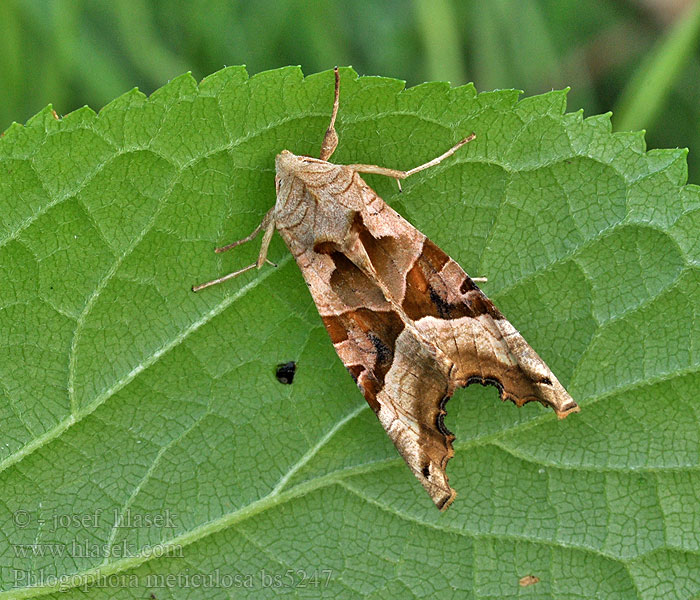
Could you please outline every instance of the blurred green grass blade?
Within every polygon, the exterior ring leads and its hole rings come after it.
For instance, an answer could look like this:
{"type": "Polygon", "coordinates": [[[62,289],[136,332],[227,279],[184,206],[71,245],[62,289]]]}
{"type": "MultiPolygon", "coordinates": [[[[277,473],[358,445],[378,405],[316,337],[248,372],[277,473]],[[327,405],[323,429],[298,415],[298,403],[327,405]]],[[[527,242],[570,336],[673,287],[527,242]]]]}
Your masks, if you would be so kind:
{"type": "Polygon", "coordinates": [[[337,3],[320,3],[316,8],[318,18],[312,20],[303,18],[308,9],[302,4],[292,5],[294,19],[297,24],[299,37],[301,42],[300,46],[308,51],[310,57],[314,59],[312,63],[314,68],[320,70],[327,68],[329,64],[341,64],[351,60],[345,33],[341,26],[342,18],[337,3]]]}
{"type": "Polygon", "coordinates": [[[539,5],[532,1],[493,0],[488,3],[474,4],[471,10],[469,36],[473,38],[471,59],[474,65],[474,78],[479,87],[494,89],[516,87],[532,92],[551,88],[553,79],[561,81],[558,64],[560,60],[552,36],[551,25],[545,18],[539,5]]]}
{"type": "Polygon", "coordinates": [[[486,3],[482,6],[472,5],[470,13],[471,30],[470,35],[472,39],[471,45],[472,53],[470,59],[473,69],[473,78],[477,86],[486,89],[494,89],[503,86],[505,81],[512,81],[511,86],[515,87],[516,83],[510,79],[511,75],[509,64],[507,47],[499,28],[499,18],[491,3],[486,3]]]}
{"type": "MultiPolygon", "coordinates": [[[[559,59],[552,38],[551,26],[544,17],[539,3],[531,0],[499,0],[492,4],[497,12],[503,34],[501,38],[510,40],[510,48],[513,79],[517,86],[531,92],[552,87],[546,84],[558,70],[559,59]]],[[[502,82],[499,87],[511,86],[513,82],[502,82]]]]}
{"type": "Polygon", "coordinates": [[[51,101],[61,113],[70,111],[75,107],[69,106],[70,88],[66,83],[75,81],[75,75],[83,68],[84,62],[79,41],[81,28],[82,13],[84,9],[82,0],[59,0],[51,5],[49,11],[50,23],[48,32],[51,40],[51,50],[47,53],[42,80],[43,96],[51,101]]]}
{"type": "Polygon", "coordinates": [[[4,99],[0,107],[0,118],[3,124],[17,118],[12,112],[11,107],[17,105],[21,97],[21,88],[24,74],[21,62],[22,47],[20,41],[22,35],[18,12],[14,6],[14,2],[0,2],[0,23],[2,23],[3,33],[0,37],[0,93],[4,99]]]}
{"type": "Polygon", "coordinates": [[[153,12],[149,4],[140,0],[132,0],[128,2],[116,2],[111,5],[115,20],[115,24],[123,42],[123,48],[135,66],[147,77],[154,82],[162,81],[164,75],[171,78],[189,69],[188,63],[168,48],[153,20],[153,12]]]}
{"type": "Polygon", "coordinates": [[[456,16],[450,0],[414,0],[415,17],[419,34],[422,39],[425,56],[425,72],[429,80],[449,81],[455,84],[464,83],[466,71],[462,57],[462,50],[456,16]]]}
{"type": "Polygon", "coordinates": [[[132,79],[124,63],[120,61],[113,47],[100,43],[100,40],[87,35],[82,35],[79,43],[83,55],[81,59],[81,67],[74,72],[76,86],[83,90],[86,97],[91,101],[87,103],[97,105],[104,103],[105,99],[121,93],[133,87],[132,79]]]}
{"type": "Polygon", "coordinates": [[[688,12],[670,31],[647,56],[624,89],[614,113],[614,129],[624,131],[648,128],[653,124],[678,77],[696,47],[700,25],[700,2],[697,2],[688,12]]]}

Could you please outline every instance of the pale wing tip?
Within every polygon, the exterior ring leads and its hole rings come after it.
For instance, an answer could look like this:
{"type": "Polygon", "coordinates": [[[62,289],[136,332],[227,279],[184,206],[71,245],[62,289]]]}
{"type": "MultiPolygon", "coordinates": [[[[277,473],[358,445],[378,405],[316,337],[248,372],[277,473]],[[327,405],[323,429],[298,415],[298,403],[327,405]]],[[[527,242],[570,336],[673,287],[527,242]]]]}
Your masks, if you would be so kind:
{"type": "Polygon", "coordinates": [[[579,405],[572,401],[572,403],[566,405],[559,410],[554,409],[559,419],[565,419],[568,415],[573,413],[577,413],[581,410],[579,405]]]}
{"type": "Polygon", "coordinates": [[[450,494],[445,493],[445,494],[438,497],[433,497],[433,500],[437,507],[441,512],[445,512],[448,507],[452,504],[457,495],[457,493],[454,489],[450,488],[450,494]]]}

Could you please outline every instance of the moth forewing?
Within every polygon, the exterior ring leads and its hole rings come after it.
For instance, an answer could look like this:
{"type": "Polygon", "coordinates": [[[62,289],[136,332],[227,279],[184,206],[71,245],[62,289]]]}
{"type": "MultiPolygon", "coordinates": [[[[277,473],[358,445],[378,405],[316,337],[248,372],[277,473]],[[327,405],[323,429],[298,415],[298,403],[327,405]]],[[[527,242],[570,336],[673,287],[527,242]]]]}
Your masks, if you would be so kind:
{"type": "Polygon", "coordinates": [[[265,231],[258,261],[232,274],[195,287],[195,291],[264,265],[272,232],[279,231],[302,272],[335,349],[408,466],[441,511],[449,506],[456,494],[447,481],[446,464],[453,455],[453,434],[444,426],[445,405],[456,389],[476,382],[496,385],[502,398],[514,401],[519,406],[534,399],[552,408],[560,418],[580,409],[544,362],[456,262],[384,202],[361,178],[360,173],[377,173],[399,180],[439,164],[476,136],[472,133],[432,160],[407,171],[362,164],[337,165],[328,161],[339,141],[334,126],[339,103],[339,74],[336,68],[334,101],[331,121],[322,144],[321,158],[303,157],[284,150],[276,157],[276,203],[258,228],[244,239],[221,248],[227,250],[265,231]]]}

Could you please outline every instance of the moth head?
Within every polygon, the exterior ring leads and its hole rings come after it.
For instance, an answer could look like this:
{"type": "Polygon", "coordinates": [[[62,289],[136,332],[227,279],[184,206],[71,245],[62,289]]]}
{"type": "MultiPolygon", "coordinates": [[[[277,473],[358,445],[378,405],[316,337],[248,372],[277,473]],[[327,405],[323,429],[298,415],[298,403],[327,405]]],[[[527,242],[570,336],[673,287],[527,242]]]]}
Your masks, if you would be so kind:
{"type": "Polygon", "coordinates": [[[297,155],[287,150],[282,150],[276,157],[275,164],[277,176],[283,178],[290,175],[299,176],[309,172],[319,171],[323,171],[327,169],[329,163],[320,159],[302,155],[297,155]]]}
{"type": "Polygon", "coordinates": [[[298,161],[299,157],[287,150],[283,150],[277,155],[275,160],[276,174],[276,179],[284,178],[286,175],[293,174],[298,166],[298,161]]]}

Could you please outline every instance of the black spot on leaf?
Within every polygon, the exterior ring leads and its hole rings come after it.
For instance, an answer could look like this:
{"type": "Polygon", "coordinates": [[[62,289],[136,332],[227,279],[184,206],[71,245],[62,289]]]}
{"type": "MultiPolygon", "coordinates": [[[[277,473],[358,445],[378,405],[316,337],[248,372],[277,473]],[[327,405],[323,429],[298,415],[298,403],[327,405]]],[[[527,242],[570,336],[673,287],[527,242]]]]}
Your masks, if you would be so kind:
{"type": "Polygon", "coordinates": [[[283,384],[292,384],[296,370],[296,364],[293,360],[288,362],[277,365],[276,370],[276,377],[279,382],[283,384]]]}

